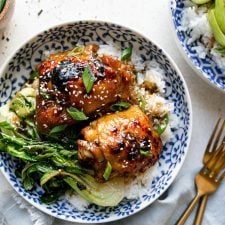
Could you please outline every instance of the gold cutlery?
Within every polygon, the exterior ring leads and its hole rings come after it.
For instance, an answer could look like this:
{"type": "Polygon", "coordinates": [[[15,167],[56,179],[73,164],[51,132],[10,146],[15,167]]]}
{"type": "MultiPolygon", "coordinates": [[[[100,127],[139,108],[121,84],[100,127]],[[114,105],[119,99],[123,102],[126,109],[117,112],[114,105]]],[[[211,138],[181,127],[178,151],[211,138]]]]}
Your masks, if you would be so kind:
{"type": "MultiPolygon", "coordinates": [[[[223,123],[220,129],[216,139],[214,143],[213,148],[212,146],[213,140],[215,136],[218,129],[219,123],[220,125],[221,118],[219,118],[211,136],[207,145],[204,155],[203,160],[203,164],[206,165],[206,163],[209,159],[211,155],[212,151],[216,149],[218,145],[218,143],[221,137],[223,130],[225,126],[225,120],[223,123]]],[[[196,214],[194,225],[201,225],[204,213],[208,198],[208,195],[205,195],[201,198],[200,203],[198,210],[196,214]]]]}
{"type": "MultiPolygon", "coordinates": [[[[203,167],[196,176],[195,178],[195,182],[197,189],[197,193],[193,200],[192,201],[189,206],[182,215],[176,224],[177,225],[183,225],[186,221],[192,211],[194,207],[198,201],[202,196],[210,194],[216,191],[219,185],[225,176],[225,172],[222,171],[225,167],[225,137],[221,138],[223,139],[221,143],[217,149],[219,139],[220,141],[221,137],[225,124],[225,120],[219,130],[219,132],[215,138],[216,131],[218,130],[220,120],[219,120],[211,136],[207,146],[206,149],[206,156],[204,156],[205,160],[203,159],[205,161],[205,165],[203,167]],[[215,140],[213,145],[213,142],[214,138],[215,140]]],[[[204,207],[207,200],[207,196],[203,201],[204,207]]],[[[204,211],[203,209],[202,214],[204,211]]]]}

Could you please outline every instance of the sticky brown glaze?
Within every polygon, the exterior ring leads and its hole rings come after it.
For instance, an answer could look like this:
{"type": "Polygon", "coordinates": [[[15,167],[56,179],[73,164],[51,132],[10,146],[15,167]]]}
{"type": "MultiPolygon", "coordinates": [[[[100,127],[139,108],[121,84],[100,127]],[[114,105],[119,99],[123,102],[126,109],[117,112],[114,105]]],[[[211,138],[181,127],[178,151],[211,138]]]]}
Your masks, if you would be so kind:
{"type": "Polygon", "coordinates": [[[78,157],[81,162],[91,165],[95,169],[97,178],[101,181],[106,165],[108,160],[112,166],[113,170],[112,176],[117,175],[133,175],[139,172],[143,172],[155,163],[159,157],[160,152],[162,148],[162,143],[159,135],[155,132],[149,119],[138,106],[132,106],[127,110],[120,112],[109,114],[98,119],[93,122],[87,127],[82,130],[83,139],[78,140],[78,157]],[[149,157],[140,153],[140,150],[150,152],[149,157]]]}
{"type": "Polygon", "coordinates": [[[83,53],[75,56],[70,56],[67,52],[51,55],[48,60],[44,61],[39,67],[40,82],[39,83],[39,94],[37,98],[37,104],[36,119],[39,132],[46,134],[52,127],[63,124],[68,124],[70,125],[77,122],[71,118],[66,109],[72,106],[82,111],[89,116],[95,115],[102,112],[113,103],[117,101],[131,101],[131,88],[134,82],[134,69],[132,65],[122,62],[118,59],[111,56],[102,55],[101,57],[97,55],[98,45],[86,45],[83,53]],[[82,78],[82,73],[87,66],[90,70],[91,74],[95,80],[91,91],[87,94],[82,78]]]}

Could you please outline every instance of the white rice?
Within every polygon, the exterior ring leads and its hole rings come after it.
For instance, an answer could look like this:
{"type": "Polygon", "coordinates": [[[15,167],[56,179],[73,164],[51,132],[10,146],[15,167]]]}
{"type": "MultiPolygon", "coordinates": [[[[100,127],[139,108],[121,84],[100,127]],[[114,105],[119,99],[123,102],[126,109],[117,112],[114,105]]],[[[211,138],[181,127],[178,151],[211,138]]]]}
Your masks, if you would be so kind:
{"type": "Polygon", "coordinates": [[[100,47],[98,51],[98,55],[102,56],[103,55],[108,55],[113,56],[119,58],[121,57],[121,53],[120,49],[116,46],[112,44],[107,44],[109,45],[100,45],[100,47]]]}
{"type": "Polygon", "coordinates": [[[212,43],[213,34],[209,23],[207,17],[207,13],[208,9],[204,6],[196,6],[198,5],[192,3],[190,0],[186,0],[185,3],[185,8],[182,14],[181,25],[178,29],[181,31],[190,32],[192,38],[188,39],[188,40],[187,44],[191,44],[196,41],[197,41],[197,46],[194,46],[193,48],[201,59],[205,59],[207,54],[211,56],[212,58],[217,64],[221,69],[225,69],[225,58],[222,54],[217,52],[216,49],[218,45],[215,41],[211,47],[212,43]]]}
{"type": "Polygon", "coordinates": [[[209,40],[212,36],[212,32],[208,21],[207,18],[207,8],[205,7],[200,7],[192,6],[184,9],[181,22],[182,26],[178,29],[182,31],[187,31],[191,30],[191,35],[192,37],[188,40],[188,44],[190,44],[195,41],[199,39],[202,35],[203,36],[205,37],[205,41],[209,41],[209,40]]]}
{"type": "MultiPolygon", "coordinates": [[[[119,58],[121,57],[121,49],[116,46],[112,43],[110,43],[106,45],[102,45],[98,46],[100,47],[98,51],[98,53],[100,56],[106,54],[104,55],[109,55],[119,58]]],[[[132,54],[132,57],[131,61],[133,65],[135,65],[136,70],[139,71],[144,70],[145,66],[145,65],[142,61],[141,63],[140,57],[138,57],[135,53],[134,51],[132,54]]]]}

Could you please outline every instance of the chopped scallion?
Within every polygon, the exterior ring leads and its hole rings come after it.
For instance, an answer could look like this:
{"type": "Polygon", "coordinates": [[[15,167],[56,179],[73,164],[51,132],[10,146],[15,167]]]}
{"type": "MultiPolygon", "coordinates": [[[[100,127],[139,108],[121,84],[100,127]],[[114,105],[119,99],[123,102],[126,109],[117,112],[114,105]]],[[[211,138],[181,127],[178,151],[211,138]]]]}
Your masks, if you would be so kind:
{"type": "Polygon", "coordinates": [[[121,59],[122,61],[130,59],[130,58],[132,54],[132,48],[131,47],[124,49],[122,52],[121,59]]]}
{"type": "Polygon", "coordinates": [[[35,70],[31,72],[30,76],[30,80],[34,80],[35,78],[39,78],[39,75],[38,71],[35,70]]]}
{"type": "Polygon", "coordinates": [[[84,51],[84,46],[77,46],[66,54],[69,56],[74,56],[82,54],[84,51]]]}
{"type": "Polygon", "coordinates": [[[105,180],[108,180],[110,176],[112,171],[112,167],[109,161],[107,161],[107,163],[103,176],[105,180]]]}
{"type": "Polygon", "coordinates": [[[67,125],[57,125],[59,126],[54,126],[56,127],[52,128],[49,134],[52,135],[56,135],[60,133],[66,129],[67,125]]]}
{"type": "Polygon", "coordinates": [[[93,86],[95,80],[91,74],[89,67],[86,67],[82,75],[82,79],[87,93],[89,93],[91,90],[93,86]]]}
{"type": "Polygon", "coordinates": [[[121,111],[125,109],[127,109],[132,105],[130,103],[126,102],[119,102],[114,104],[109,108],[113,111],[121,111]]]}
{"type": "Polygon", "coordinates": [[[146,150],[141,149],[140,152],[140,154],[146,156],[150,156],[151,154],[149,150],[146,151],[146,150]]]}
{"type": "Polygon", "coordinates": [[[147,106],[147,101],[145,100],[143,96],[142,96],[140,97],[139,98],[139,104],[143,112],[144,111],[145,113],[146,104],[147,106]]]}
{"type": "Polygon", "coordinates": [[[73,119],[78,121],[87,120],[88,118],[84,113],[84,112],[77,109],[73,107],[71,107],[67,109],[67,111],[73,119]]]}
{"type": "Polygon", "coordinates": [[[162,121],[160,121],[162,122],[158,124],[157,133],[160,135],[165,131],[167,127],[169,122],[169,118],[168,114],[166,114],[162,121]]]}

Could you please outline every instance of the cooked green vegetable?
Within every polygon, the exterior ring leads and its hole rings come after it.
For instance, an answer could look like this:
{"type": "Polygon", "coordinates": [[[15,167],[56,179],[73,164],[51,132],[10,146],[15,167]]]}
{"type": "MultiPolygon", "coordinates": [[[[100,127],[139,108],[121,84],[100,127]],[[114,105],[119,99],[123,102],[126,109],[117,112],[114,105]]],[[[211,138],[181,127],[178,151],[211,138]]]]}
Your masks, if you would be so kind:
{"type": "Polygon", "coordinates": [[[15,129],[14,128],[14,126],[12,126],[9,122],[5,121],[1,121],[0,124],[0,128],[11,130],[15,129]]]}
{"type": "Polygon", "coordinates": [[[29,87],[27,87],[18,92],[17,94],[12,100],[10,103],[10,110],[14,111],[20,118],[25,118],[29,116],[34,115],[36,108],[36,92],[33,88],[29,87]]]}
{"type": "Polygon", "coordinates": [[[167,113],[162,120],[158,125],[157,129],[157,133],[160,135],[165,131],[169,123],[169,117],[167,113]]]}
{"type": "Polygon", "coordinates": [[[50,135],[57,135],[61,133],[61,132],[65,130],[68,125],[60,125],[58,126],[54,126],[56,127],[52,128],[49,134],[50,135]]]}
{"type": "Polygon", "coordinates": [[[69,185],[81,196],[88,201],[96,204],[102,206],[116,206],[123,198],[124,194],[122,190],[119,190],[119,187],[123,184],[123,180],[121,179],[115,179],[110,182],[110,184],[106,183],[97,183],[94,179],[94,178],[88,175],[79,176],[70,174],[69,177],[64,178],[64,181],[69,185]]]}
{"type": "Polygon", "coordinates": [[[88,118],[84,113],[84,112],[77,109],[73,107],[69,107],[67,110],[67,111],[73,119],[78,121],[87,120],[88,118]]]}
{"type": "Polygon", "coordinates": [[[110,176],[112,171],[112,167],[109,161],[107,161],[107,163],[103,176],[105,180],[108,180],[110,176]]]}
{"type": "Polygon", "coordinates": [[[132,48],[130,47],[128,48],[127,48],[122,51],[121,60],[124,61],[130,59],[132,54],[132,48]]]}
{"type": "Polygon", "coordinates": [[[40,140],[39,134],[38,133],[37,128],[33,121],[30,119],[25,119],[24,121],[26,125],[26,127],[27,135],[33,139],[38,140],[40,140]]]}
{"type": "Polygon", "coordinates": [[[0,0],[0,14],[3,9],[5,5],[6,1],[7,0],[0,0]]]}
{"type": "Polygon", "coordinates": [[[83,74],[82,75],[82,79],[87,93],[89,93],[91,91],[95,80],[90,71],[89,67],[86,67],[84,70],[83,74]]]}
{"type": "MultiPolygon", "coordinates": [[[[77,149],[67,149],[63,144],[53,143],[36,139],[31,139],[27,136],[18,136],[17,128],[8,122],[4,121],[0,123],[0,150],[5,151],[12,156],[21,160],[24,165],[21,171],[16,170],[21,176],[24,188],[29,191],[35,188],[35,183],[40,183],[40,184],[45,192],[41,197],[41,201],[44,203],[49,204],[55,201],[67,192],[72,190],[90,202],[103,206],[115,206],[123,199],[123,188],[118,193],[118,186],[122,187],[123,181],[122,179],[114,180],[104,184],[96,182],[94,178],[91,175],[93,171],[82,167],[77,160],[77,149]],[[6,134],[10,131],[10,135],[6,134]]],[[[105,173],[105,179],[109,178],[111,171],[110,166],[108,163],[105,173]]],[[[27,124],[32,128],[32,120],[28,120],[27,124]]],[[[62,128],[57,127],[53,133],[57,132],[62,128]]]]}
{"type": "Polygon", "coordinates": [[[217,22],[215,15],[215,11],[214,9],[210,9],[209,11],[208,9],[208,20],[210,24],[212,31],[216,40],[220,45],[225,47],[225,36],[222,31],[217,22]]]}
{"type": "Polygon", "coordinates": [[[121,111],[125,109],[127,109],[132,105],[130,103],[126,102],[118,102],[114,104],[109,108],[113,111],[121,111]]]}

